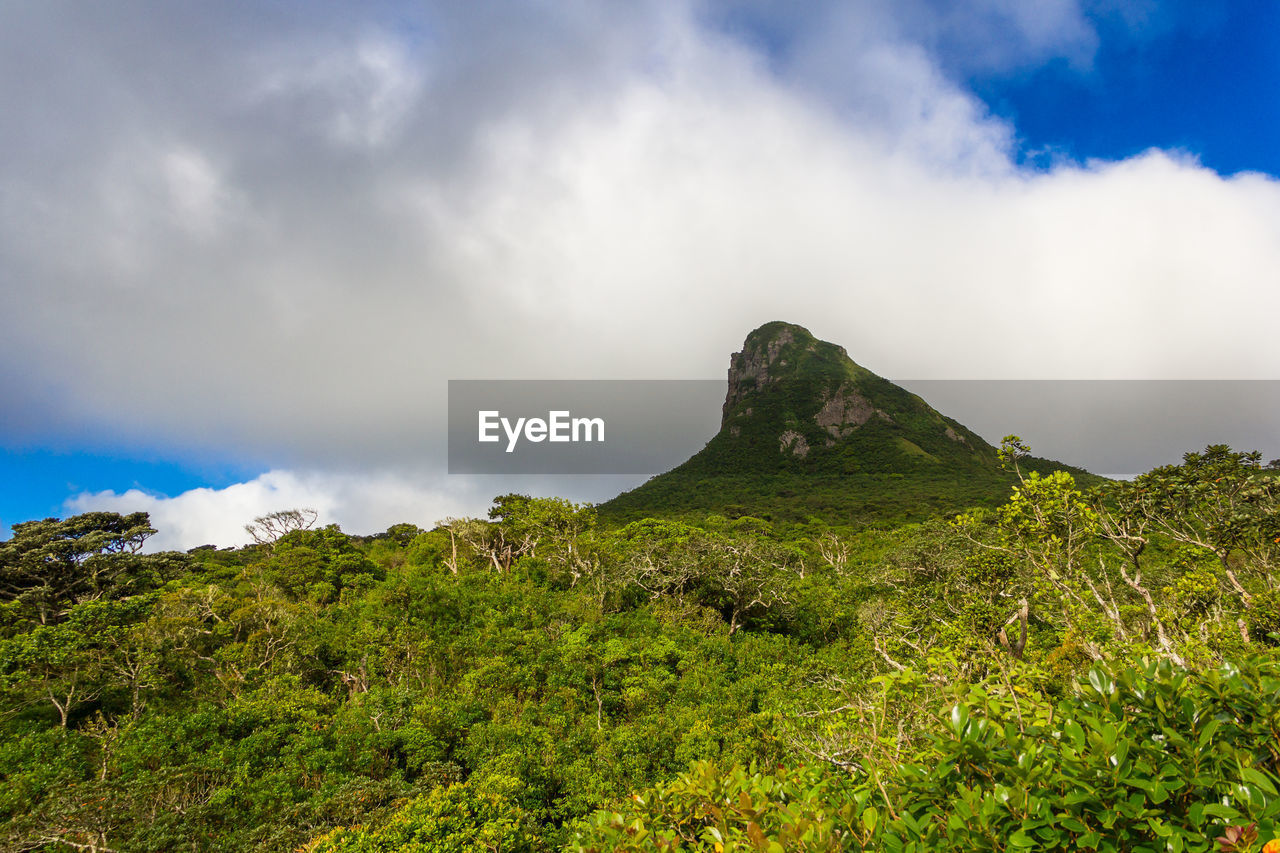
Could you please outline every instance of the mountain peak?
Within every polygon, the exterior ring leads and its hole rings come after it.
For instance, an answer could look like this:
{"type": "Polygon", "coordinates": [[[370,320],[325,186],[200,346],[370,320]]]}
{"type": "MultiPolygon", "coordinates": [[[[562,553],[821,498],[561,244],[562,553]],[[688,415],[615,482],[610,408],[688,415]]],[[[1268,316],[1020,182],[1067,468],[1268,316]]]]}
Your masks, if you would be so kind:
{"type": "Polygon", "coordinates": [[[804,327],[782,321],[772,321],[762,325],[749,333],[744,342],[744,348],[749,348],[766,344],[781,337],[798,338],[808,343],[817,339],[804,327]]]}
{"type": "Polygon", "coordinates": [[[802,326],[774,321],[753,330],[730,360],[721,428],[697,454],[679,466],[600,506],[601,517],[623,522],[651,516],[757,515],[762,518],[804,520],[815,517],[838,523],[875,518],[918,519],[980,505],[996,505],[1006,497],[1014,476],[1000,468],[995,449],[978,435],[932,408],[921,398],[853,362],[843,347],[817,339],[802,326]]]}
{"type": "Polygon", "coordinates": [[[814,381],[856,379],[864,370],[850,360],[845,348],[816,339],[805,327],[780,321],[774,321],[758,327],[746,337],[742,350],[731,355],[728,373],[728,388],[722,412],[722,429],[743,402],[755,394],[780,382],[801,380],[814,381]]]}
{"type": "Polygon", "coordinates": [[[774,445],[781,456],[805,459],[813,448],[832,448],[857,433],[884,431],[872,428],[876,425],[905,427],[893,431],[899,445],[910,444],[909,453],[918,457],[934,459],[936,455],[918,450],[920,430],[944,436],[972,451],[986,445],[979,438],[963,435],[946,419],[918,398],[855,363],[841,346],[816,339],[808,330],[793,324],[772,321],[749,333],[740,352],[732,353],[728,373],[728,388],[722,412],[721,434],[733,444],[745,440],[774,445]]]}

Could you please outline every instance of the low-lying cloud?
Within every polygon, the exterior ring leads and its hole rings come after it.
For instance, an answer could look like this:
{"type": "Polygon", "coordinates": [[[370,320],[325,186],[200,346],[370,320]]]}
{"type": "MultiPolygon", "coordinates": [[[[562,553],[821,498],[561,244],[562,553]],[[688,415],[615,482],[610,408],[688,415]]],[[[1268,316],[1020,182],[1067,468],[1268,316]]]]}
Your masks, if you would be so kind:
{"type": "Polygon", "coordinates": [[[197,488],[169,498],[133,489],[118,494],[111,491],[81,494],[68,501],[67,510],[72,513],[99,510],[124,512],[147,511],[158,533],[148,542],[149,549],[188,549],[201,544],[215,544],[222,547],[252,542],[244,527],[258,517],[280,510],[309,508],[318,511],[317,526],[338,522],[350,532],[374,534],[402,521],[428,527],[452,514],[482,515],[485,504],[463,491],[433,490],[406,478],[386,473],[346,475],[317,472],[269,471],[250,481],[219,489],[197,488]]]}

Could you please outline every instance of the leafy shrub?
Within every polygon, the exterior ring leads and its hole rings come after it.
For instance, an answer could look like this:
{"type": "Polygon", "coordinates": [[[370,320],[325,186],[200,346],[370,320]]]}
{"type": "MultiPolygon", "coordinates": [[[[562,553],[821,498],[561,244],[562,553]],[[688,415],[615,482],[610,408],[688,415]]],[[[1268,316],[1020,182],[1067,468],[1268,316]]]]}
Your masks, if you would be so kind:
{"type": "Polygon", "coordinates": [[[709,762],[700,762],[670,784],[633,797],[622,812],[600,811],[587,822],[570,848],[575,853],[600,853],[604,851],[695,850],[823,851],[841,849],[871,837],[879,816],[875,808],[861,808],[869,793],[855,791],[849,780],[815,767],[782,768],[766,771],[738,766],[725,772],[709,762]]]}
{"type": "Polygon", "coordinates": [[[531,815],[517,804],[520,781],[506,776],[492,776],[439,788],[408,803],[384,826],[371,830],[356,828],[336,830],[307,847],[313,853],[472,853],[499,850],[512,853],[537,849],[536,829],[531,815]]]}
{"type": "Polygon", "coordinates": [[[880,850],[907,853],[946,850],[984,851],[1027,850],[1168,851],[1255,850],[1255,842],[1275,838],[1280,810],[1280,661],[1268,654],[1200,674],[1159,663],[1094,667],[1071,694],[1054,705],[974,689],[943,717],[916,759],[888,773],[840,778],[810,767],[768,774],[739,768],[723,773],[701,764],[674,782],[633,798],[619,811],[598,813],[580,833],[574,850],[880,850]]]}

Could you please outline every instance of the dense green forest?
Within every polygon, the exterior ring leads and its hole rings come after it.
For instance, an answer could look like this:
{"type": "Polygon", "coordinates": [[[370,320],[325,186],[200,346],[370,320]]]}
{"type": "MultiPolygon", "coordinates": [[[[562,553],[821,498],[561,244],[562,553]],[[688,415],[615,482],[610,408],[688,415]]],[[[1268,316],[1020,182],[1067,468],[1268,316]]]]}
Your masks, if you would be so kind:
{"type": "Polygon", "coordinates": [[[250,547],[146,554],[147,516],[98,513],[19,524],[0,548],[0,848],[16,851],[229,851],[962,850],[1259,851],[1280,833],[1280,595],[1272,576],[1280,551],[1280,478],[1257,455],[1215,446],[1130,481],[1084,485],[1069,473],[1026,470],[1026,449],[1012,437],[999,451],[1013,484],[1003,505],[942,519],[903,523],[753,517],[728,511],[699,518],[599,521],[594,508],[557,499],[502,495],[484,519],[449,519],[429,530],[403,523],[373,537],[351,536],[296,509],[256,519],[250,547]]]}

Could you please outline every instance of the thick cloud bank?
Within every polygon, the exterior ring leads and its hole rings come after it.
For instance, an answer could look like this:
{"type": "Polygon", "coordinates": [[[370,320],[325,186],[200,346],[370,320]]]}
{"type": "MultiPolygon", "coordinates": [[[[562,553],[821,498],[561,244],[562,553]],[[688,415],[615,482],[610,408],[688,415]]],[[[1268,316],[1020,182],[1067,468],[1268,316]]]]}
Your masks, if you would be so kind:
{"type": "MultiPolygon", "coordinates": [[[[783,4],[312,4],[305,16],[276,5],[38,3],[6,9],[0,33],[0,100],[9,130],[0,142],[0,389],[9,402],[4,439],[125,442],[270,459],[278,470],[236,488],[283,503],[321,503],[334,484],[287,471],[367,471],[365,489],[387,484],[374,473],[403,465],[438,474],[443,463],[445,381],[450,378],[703,378],[719,376],[746,331],[772,318],[801,323],[883,375],[922,378],[1275,378],[1280,370],[1271,319],[1280,314],[1280,187],[1266,175],[1219,176],[1183,153],[1154,150],[1125,162],[1065,163],[1035,173],[1016,166],[1016,129],[992,118],[963,84],[964,73],[1065,61],[1087,74],[1098,34],[1077,2],[939,4],[883,1],[791,7],[783,4]]],[[[136,505],[218,519],[239,497],[210,508],[201,490],[162,503],[135,495],[78,497],[76,506],[136,505]]],[[[397,496],[415,506],[445,492],[427,477],[397,496]]],[[[1140,36],[1150,16],[1143,4],[1112,4],[1140,36]]],[[[358,528],[364,521],[354,498],[335,499],[334,518],[358,528]]]]}

